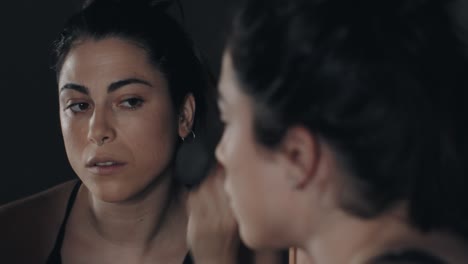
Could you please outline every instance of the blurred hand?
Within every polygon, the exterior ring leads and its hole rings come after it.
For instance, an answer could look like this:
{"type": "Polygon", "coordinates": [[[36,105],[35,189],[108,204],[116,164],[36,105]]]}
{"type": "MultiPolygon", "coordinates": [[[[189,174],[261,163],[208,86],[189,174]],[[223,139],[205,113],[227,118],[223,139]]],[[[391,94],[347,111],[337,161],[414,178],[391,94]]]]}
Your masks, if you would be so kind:
{"type": "Polygon", "coordinates": [[[226,264],[237,263],[238,252],[240,241],[237,229],[237,225],[232,213],[228,200],[223,188],[224,180],[223,170],[220,166],[216,166],[210,172],[204,181],[196,188],[189,192],[188,203],[188,217],[187,242],[194,260],[198,264],[202,264],[221,263],[226,264]]]}

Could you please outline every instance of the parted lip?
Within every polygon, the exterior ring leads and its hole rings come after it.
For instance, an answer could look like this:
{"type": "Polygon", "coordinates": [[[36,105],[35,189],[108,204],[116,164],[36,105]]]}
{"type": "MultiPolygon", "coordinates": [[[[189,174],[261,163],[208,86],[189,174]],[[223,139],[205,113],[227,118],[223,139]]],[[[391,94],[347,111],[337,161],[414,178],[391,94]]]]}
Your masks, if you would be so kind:
{"type": "Polygon", "coordinates": [[[114,166],[115,165],[122,165],[126,163],[111,157],[100,156],[96,156],[91,158],[86,162],[86,167],[88,167],[88,168],[97,166],[98,163],[103,163],[112,162],[114,166]]]}

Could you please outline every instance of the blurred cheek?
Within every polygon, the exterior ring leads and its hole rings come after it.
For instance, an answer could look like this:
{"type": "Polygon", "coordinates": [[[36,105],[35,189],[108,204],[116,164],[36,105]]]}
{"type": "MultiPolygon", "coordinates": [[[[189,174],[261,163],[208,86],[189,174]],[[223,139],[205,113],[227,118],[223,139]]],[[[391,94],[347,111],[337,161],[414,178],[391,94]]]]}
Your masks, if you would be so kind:
{"type": "Polygon", "coordinates": [[[216,147],[215,152],[215,156],[218,162],[224,167],[225,163],[224,165],[223,152],[223,145],[225,136],[225,132],[224,131],[222,137],[220,141],[216,147]]]}
{"type": "Polygon", "coordinates": [[[230,200],[231,198],[231,177],[225,177],[224,180],[223,187],[224,185],[224,190],[227,195],[229,198],[230,200]]]}

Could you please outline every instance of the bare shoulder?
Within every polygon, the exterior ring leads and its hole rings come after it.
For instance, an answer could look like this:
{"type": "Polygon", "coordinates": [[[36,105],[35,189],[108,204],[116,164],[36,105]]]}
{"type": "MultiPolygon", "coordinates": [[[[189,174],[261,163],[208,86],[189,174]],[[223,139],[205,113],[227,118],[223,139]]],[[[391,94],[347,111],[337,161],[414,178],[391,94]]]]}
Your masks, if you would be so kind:
{"type": "Polygon", "coordinates": [[[11,220],[15,226],[24,221],[29,223],[33,220],[38,220],[41,218],[47,218],[51,220],[49,217],[54,214],[61,213],[65,208],[72,189],[76,183],[76,180],[72,180],[60,184],[41,192],[19,200],[0,206],[0,229],[11,220]]]}
{"type": "Polygon", "coordinates": [[[0,263],[4,260],[14,261],[29,261],[42,259],[46,257],[48,253],[52,248],[59,229],[64,216],[68,199],[73,188],[76,183],[76,179],[58,185],[39,193],[7,204],[0,207],[0,233],[2,238],[0,240],[0,263]]]}

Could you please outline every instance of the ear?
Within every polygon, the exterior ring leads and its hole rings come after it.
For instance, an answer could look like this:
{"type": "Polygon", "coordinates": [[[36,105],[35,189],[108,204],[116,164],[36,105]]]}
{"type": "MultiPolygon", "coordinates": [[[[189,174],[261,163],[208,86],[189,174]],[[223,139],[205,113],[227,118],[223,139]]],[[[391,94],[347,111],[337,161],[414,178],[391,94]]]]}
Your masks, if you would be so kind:
{"type": "Polygon", "coordinates": [[[296,189],[303,189],[312,179],[318,167],[319,157],[320,154],[319,143],[316,137],[307,129],[301,126],[295,126],[290,128],[289,128],[281,143],[280,150],[283,162],[284,160],[288,172],[286,175],[288,181],[290,182],[292,187],[296,189]]]}
{"type": "Polygon", "coordinates": [[[195,115],[196,106],[195,99],[193,95],[194,94],[190,94],[185,97],[184,102],[179,114],[178,123],[178,132],[180,137],[183,138],[187,137],[192,129],[194,121],[195,115]]]}

